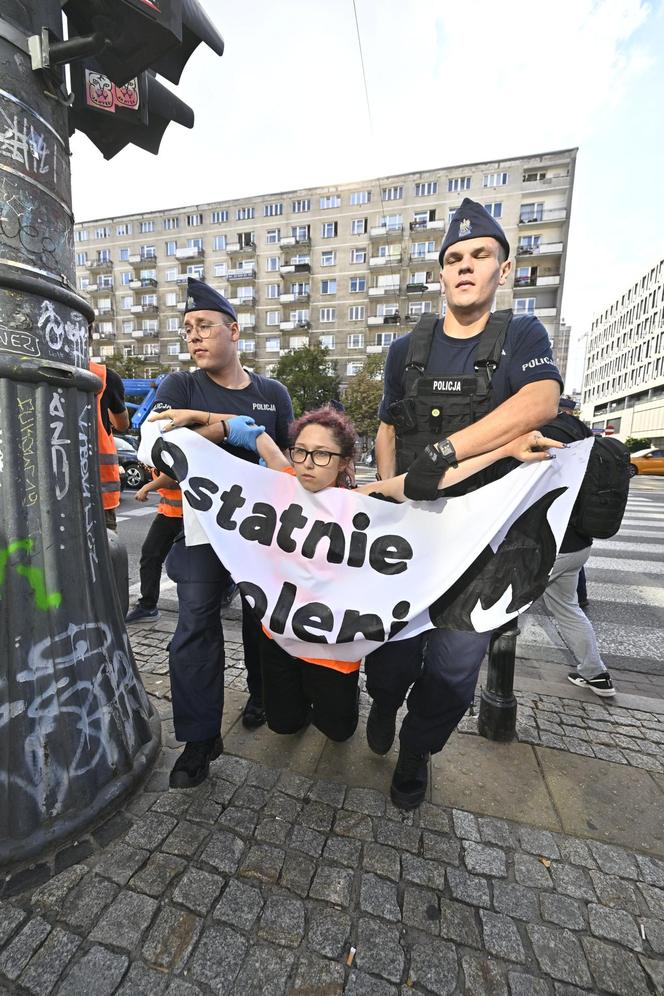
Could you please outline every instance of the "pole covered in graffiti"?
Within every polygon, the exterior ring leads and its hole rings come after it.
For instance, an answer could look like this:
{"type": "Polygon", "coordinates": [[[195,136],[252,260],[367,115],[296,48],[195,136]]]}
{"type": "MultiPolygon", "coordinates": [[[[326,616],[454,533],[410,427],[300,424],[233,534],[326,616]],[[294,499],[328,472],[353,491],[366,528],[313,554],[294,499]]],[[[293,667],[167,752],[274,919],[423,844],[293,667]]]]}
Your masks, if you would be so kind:
{"type": "Polygon", "coordinates": [[[94,313],[76,293],[70,184],[67,108],[60,70],[33,71],[27,38],[50,28],[50,39],[62,38],[60,3],[55,0],[5,4],[0,22],[0,531],[0,868],[20,864],[93,824],[138,781],[159,748],[159,725],[136,671],[114,587],[101,501],[96,452],[96,396],[101,383],[88,369],[88,324],[94,313]]]}

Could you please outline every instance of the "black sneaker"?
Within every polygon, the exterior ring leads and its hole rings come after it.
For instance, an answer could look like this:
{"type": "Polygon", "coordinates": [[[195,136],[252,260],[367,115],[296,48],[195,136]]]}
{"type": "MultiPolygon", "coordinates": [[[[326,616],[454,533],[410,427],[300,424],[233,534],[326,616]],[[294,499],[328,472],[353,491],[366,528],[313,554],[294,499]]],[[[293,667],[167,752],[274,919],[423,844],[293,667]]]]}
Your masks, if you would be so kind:
{"type": "Polygon", "coordinates": [[[429,753],[422,754],[416,753],[401,744],[399,754],[390,789],[391,799],[397,807],[407,810],[413,809],[420,805],[425,796],[428,780],[429,753]]]}
{"type": "Polygon", "coordinates": [[[243,712],[242,719],[243,726],[248,729],[256,729],[266,723],[266,717],[262,700],[256,696],[250,695],[243,712]]]}
{"type": "Polygon", "coordinates": [[[396,724],[396,710],[384,710],[373,700],[366,724],[366,735],[368,745],[373,753],[384,756],[390,749],[394,741],[396,724]]]}
{"type": "Polygon", "coordinates": [[[192,788],[203,782],[208,775],[210,762],[219,757],[223,751],[223,740],[219,734],[217,737],[201,741],[187,742],[183,751],[177,760],[170,774],[169,783],[170,787],[183,789],[192,788]]]}
{"type": "Polygon", "coordinates": [[[588,688],[600,697],[612,697],[617,694],[608,671],[604,671],[589,679],[584,678],[576,672],[569,673],[567,677],[570,682],[581,688],[588,688]]]}
{"type": "Polygon", "coordinates": [[[137,604],[133,609],[128,612],[125,618],[125,623],[132,623],[149,619],[158,619],[160,616],[160,611],[157,607],[151,608],[147,608],[137,604]]]}

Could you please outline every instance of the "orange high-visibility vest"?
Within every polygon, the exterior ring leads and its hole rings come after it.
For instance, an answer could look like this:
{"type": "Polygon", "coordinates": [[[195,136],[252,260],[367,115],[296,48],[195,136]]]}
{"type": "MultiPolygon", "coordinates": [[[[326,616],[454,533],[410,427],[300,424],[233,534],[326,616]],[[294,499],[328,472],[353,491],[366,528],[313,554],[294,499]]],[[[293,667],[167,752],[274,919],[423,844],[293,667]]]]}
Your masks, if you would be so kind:
{"type": "MultiPolygon", "coordinates": [[[[173,517],[182,518],[183,514],[182,509],[182,493],[180,488],[174,480],[172,486],[157,489],[160,498],[157,513],[169,517],[173,517]]],[[[157,472],[153,470],[153,481],[158,476],[157,472]]]]}
{"type": "Polygon", "coordinates": [[[119,506],[121,488],[120,483],[119,460],[113,435],[106,430],[101,415],[101,397],[106,386],[106,366],[90,360],[90,370],[99,377],[102,382],[102,389],[97,395],[98,456],[102,496],[103,509],[112,509],[119,506]]]}

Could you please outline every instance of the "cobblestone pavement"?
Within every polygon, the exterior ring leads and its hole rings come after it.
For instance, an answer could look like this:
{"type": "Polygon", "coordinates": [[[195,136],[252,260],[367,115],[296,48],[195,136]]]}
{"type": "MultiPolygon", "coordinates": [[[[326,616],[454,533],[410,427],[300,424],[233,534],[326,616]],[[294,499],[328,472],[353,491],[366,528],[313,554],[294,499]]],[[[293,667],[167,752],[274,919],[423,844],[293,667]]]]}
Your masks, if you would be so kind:
{"type": "MultiPolygon", "coordinates": [[[[144,791],[115,822],[122,835],[34,890],[0,903],[0,992],[49,996],[245,994],[404,994],[408,992],[478,996],[577,996],[587,992],[637,996],[664,992],[664,862],[615,847],[428,804],[406,817],[378,792],[309,779],[225,755],[212,765],[212,778],[192,792],[144,791]]],[[[110,829],[100,831],[98,844],[106,844],[110,829]]]]}

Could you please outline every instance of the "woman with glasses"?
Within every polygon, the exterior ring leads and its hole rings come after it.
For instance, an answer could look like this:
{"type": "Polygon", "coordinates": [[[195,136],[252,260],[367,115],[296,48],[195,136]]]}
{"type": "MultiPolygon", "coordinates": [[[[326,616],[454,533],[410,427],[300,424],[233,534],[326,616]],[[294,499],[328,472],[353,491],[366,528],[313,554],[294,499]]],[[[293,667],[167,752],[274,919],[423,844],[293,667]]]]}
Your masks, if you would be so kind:
{"type": "MultiPolygon", "coordinates": [[[[282,649],[263,626],[260,641],[260,656],[263,681],[264,707],[269,728],[276,733],[293,734],[311,722],[333,741],[344,741],[354,734],[358,719],[358,684],[360,661],[349,662],[320,658],[295,658],[282,649]]],[[[316,493],[330,487],[353,487],[354,456],[357,436],[349,418],[331,407],[324,407],[303,415],[290,425],[290,462],[262,427],[246,416],[221,416],[226,428],[226,442],[232,447],[245,447],[254,451],[270,469],[292,474],[307,492],[316,493]]],[[[524,435],[489,453],[460,462],[457,468],[449,468],[440,480],[440,487],[450,487],[506,456],[527,462],[551,459],[548,448],[562,445],[536,431],[524,435]]],[[[397,502],[405,501],[404,489],[405,473],[394,478],[353,488],[359,493],[397,502]]],[[[151,418],[172,420],[165,431],[178,425],[180,412],[166,410],[151,418]]]]}

